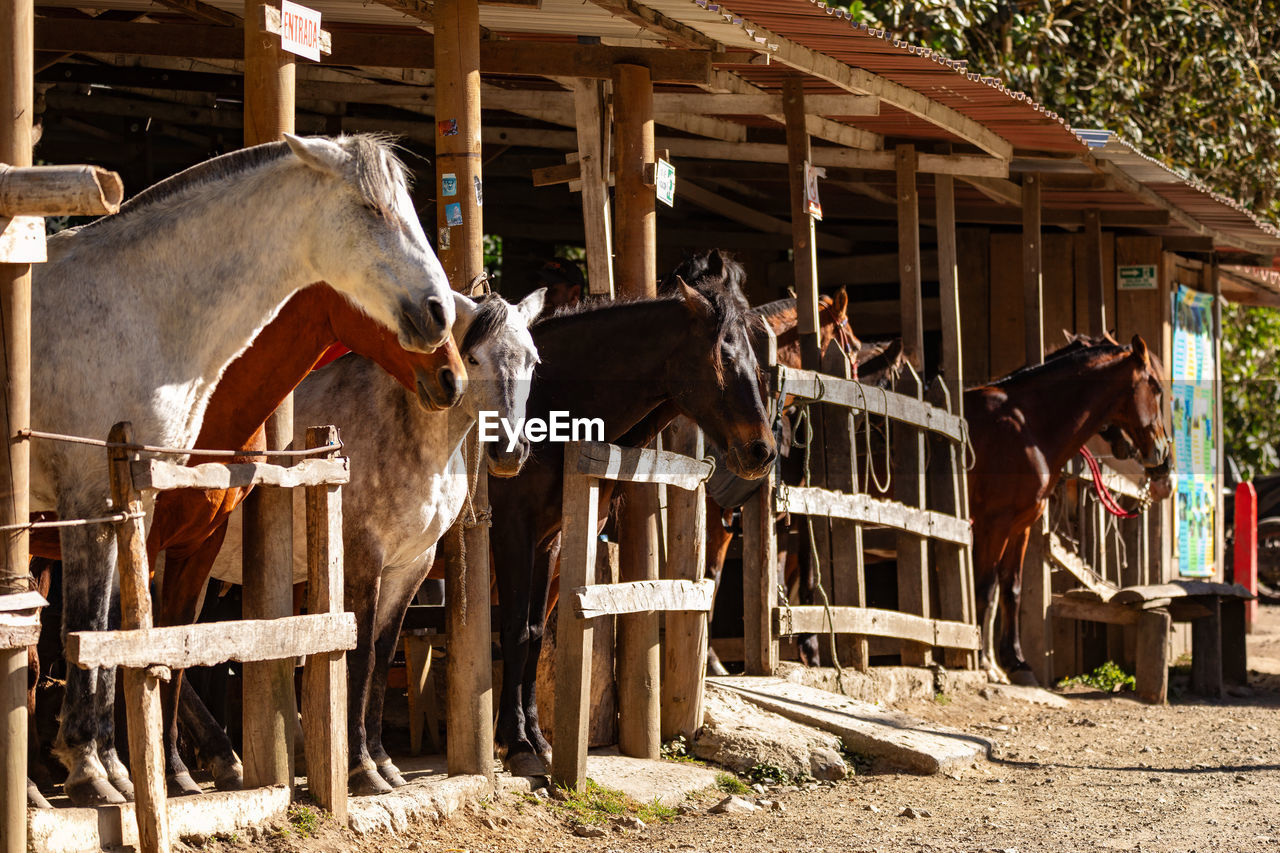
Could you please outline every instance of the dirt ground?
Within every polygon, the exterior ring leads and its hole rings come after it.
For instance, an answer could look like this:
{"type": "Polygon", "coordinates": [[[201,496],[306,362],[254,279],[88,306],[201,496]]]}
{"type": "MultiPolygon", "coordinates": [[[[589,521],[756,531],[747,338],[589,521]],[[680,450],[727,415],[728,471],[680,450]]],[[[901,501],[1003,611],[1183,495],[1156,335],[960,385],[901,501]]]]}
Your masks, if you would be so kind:
{"type": "MultiPolygon", "coordinates": [[[[1071,692],[1068,710],[966,694],[916,703],[901,710],[988,738],[998,744],[993,761],[951,775],[930,777],[903,775],[884,767],[859,768],[858,776],[830,787],[765,795],[782,804],[782,810],[766,808],[746,815],[709,814],[706,810],[724,796],[715,791],[687,802],[684,814],[637,830],[611,829],[604,838],[575,837],[569,820],[550,804],[511,794],[438,825],[424,824],[399,835],[359,839],[331,829],[304,840],[293,834],[252,843],[252,848],[294,853],[399,853],[483,853],[503,851],[699,851],[731,853],[941,851],[1280,851],[1280,607],[1267,607],[1250,642],[1251,688],[1218,703],[1183,695],[1164,708],[1147,707],[1126,696],[1081,689],[1071,692]],[[918,816],[903,815],[909,806],[918,816]]],[[[1174,693],[1187,680],[1174,675],[1174,693]]]]}

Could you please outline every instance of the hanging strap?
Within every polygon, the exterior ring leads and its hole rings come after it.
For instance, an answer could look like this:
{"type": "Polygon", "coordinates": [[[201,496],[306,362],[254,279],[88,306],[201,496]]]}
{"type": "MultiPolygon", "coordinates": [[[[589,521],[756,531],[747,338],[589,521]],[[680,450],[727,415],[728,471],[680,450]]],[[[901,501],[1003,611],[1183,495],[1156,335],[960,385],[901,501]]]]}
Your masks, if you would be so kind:
{"type": "Polygon", "coordinates": [[[1119,518],[1128,519],[1139,517],[1140,512],[1136,511],[1131,512],[1123,509],[1105,484],[1099,463],[1087,447],[1082,446],[1080,452],[1089,468],[1092,474],[1094,491],[1101,505],[1111,514],[1119,518]]]}

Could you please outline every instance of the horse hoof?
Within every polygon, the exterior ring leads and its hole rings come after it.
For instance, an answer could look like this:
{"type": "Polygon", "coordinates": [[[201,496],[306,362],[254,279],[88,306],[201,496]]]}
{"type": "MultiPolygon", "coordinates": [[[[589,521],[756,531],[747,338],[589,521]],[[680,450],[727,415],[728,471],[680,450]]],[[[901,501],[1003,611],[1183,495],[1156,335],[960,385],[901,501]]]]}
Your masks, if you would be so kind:
{"type": "Polygon", "coordinates": [[[521,752],[508,756],[504,763],[506,770],[513,776],[522,777],[549,776],[548,766],[539,756],[529,752],[521,752]]]}
{"type": "Polygon", "coordinates": [[[353,769],[349,776],[349,789],[351,794],[358,796],[388,793],[395,789],[377,773],[374,768],[361,765],[353,769]]]}
{"type": "Polygon", "coordinates": [[[717,657],[709,657],[707,664],[707,675],[712,676],[728,676],[729,672],[717,657]]]}
{"type": "Polygon", "coordinates": [[[84,807],[92,807],[116,804],[121,804],[127,802],[125,797],[103,777],[89,777],[76,782],[64,785],[64,791],[74,805],[84,807]]]}
{"type": "Polygon", "coordinates": [[[1039,687],[1039,681],[1030,669],[1018,669],[1010,673],[1009,678],[1011,684],[1030,687],[1039,687]]]}
{"type": "Polygon", "coordinates": [[[393,788],[398,788],[403,787],[409,783],[405,780],[396,766],[392,762],[388,761],[377,765],[378,774],[393,788]]]}
{"type": "Polygon", "coordinates": [[[188,796],[203,793],[202,789],[187,772],[174,773],[168,777],[167,784],[168,796],[173,797],[188,796]]]}
{"type": "Polygon", "coordinates": [[[48,809],[53,807],[43,795],[35,784],[31,780],[27,780],[27,798],[29,807],[35,808],[48,809]]]}
{"type": "Polygon", "coordinates": [[[217,791],[235,791],[242,790],[244,786],[243,779],[243,765],[235,756],[230,760],[220,758],[211,760],[207,766],[214,778],[214,784],[217,791]]]}

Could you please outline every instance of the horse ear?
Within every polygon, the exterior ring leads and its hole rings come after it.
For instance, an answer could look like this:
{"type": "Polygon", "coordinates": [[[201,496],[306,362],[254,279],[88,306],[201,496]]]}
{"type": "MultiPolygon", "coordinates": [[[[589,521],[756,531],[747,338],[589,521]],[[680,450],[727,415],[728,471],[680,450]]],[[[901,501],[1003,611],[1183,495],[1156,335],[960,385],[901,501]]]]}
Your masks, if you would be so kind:
{"type": "Polygon", "coordinates": [[[837,318],[845,317],[847,312],[848,300],[848,294],[843,286],[835,292],[832,298],[833,315],[837,318]]]}
{"type": "Polygon", "coordinates": [[[694,317],[699,319],[708,320],[714,319],[714,309],[710,302],[700,292],[686,284],[682,277],[676,276],[677,283],[681,299],[694,317]]]}
{"type": "Polygon", "coordinates": [[[530,325],[542,311],[545,303],[547,288],[543,287],[532,292],[519,303],[516,307],[517,314],[521,317],[526,327],[530,325]]]}
{"type": "Polygon", "coordinates": [[[332,140],[322,137],[301,137],[285,132],[284,137],[292,152],[307,165],[320,171],[340,176],[350,155],[344,149],[332,140]]]}
{"type": "Polygon", "coordinates": [[[713,249],[709,254],[707,260],[709,274],[718,277],[723,275],[724,271],[724,259],[718,249],[713,249]]]}
{"type": "Polygon", "coordinates": [[[455,304],[456,318],[452,328],[453,337],[460,344],[466,334],[479,311],[479,304],[460,292],[454,291],[453,295],[455,304]]]}
{"type": "Polygon", "coordinates": [[[1149,365],[1149,355],[1148,348],[1144,340],[1139,334],[1135,334],[1131,342],[1132,351],[1135,357],[1141,361],[1144,365],[1149,365]]]}

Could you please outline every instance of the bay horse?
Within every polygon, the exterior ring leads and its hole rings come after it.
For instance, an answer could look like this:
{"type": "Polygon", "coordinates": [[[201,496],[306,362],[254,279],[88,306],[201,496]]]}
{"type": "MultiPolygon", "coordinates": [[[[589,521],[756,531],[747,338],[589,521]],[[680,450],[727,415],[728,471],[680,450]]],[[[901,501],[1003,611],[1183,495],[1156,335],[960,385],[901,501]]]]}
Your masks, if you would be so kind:
{"type": "MultiPolygon", "coordinates": [[[[448,281],[415,214],[403,167],[387,143],[376,137],[303,138],[288,136],[285,141],[244,149],[202,163],[157,184],[124,204],[118,214],[57,234],[48,241],[48,261],[33,269],[33,328],[32,423],[43,431],[99,439],[118,421],[130,420],[139,443],[191,448],[198,435],[214,387],[227,366],[297,289],[323,279],[396,335],[403,349],[429,352],[447,341],[455,310],[448,281]]],[[[69,772],[64,791],[77,806],[123,802],[131,786],[114,744],[114,670],[70,668],[55,752],[69,772]]],[[[102,449],[58,441],[37,441],[32,448],[31,495],[33,511],[56,511],[63,520],[103,517],[112,512],[102,449]]],[[[64,631],[105,630],[114,605],[115,534],[109,523],[62,528],[64,631]]],[[[164,456],[182,462],[184,453],[164,456]]]]}
{"type": "Polygon", "coordinates": [[[1167,477],[1171,444],[1164,424],[1162,368],[1137,334],[1128,346],[1078,341],[1048,356],[1043,364],[1025,367],[995,382],[965,391],[964,409],[976,462],[968,476],[969,505],[973,528],[973,555],[977,604],[982,628],[982,666],[993,681],[1035,682],[1021,649],[1018,619],[1023,562],[1032,524],[1041,516],[1066,464],[1092,436],[1102,433],[1114,442],[1123,438],[1152,478],[1167,477]],[[1002,616],[996,648],[997,612],[1002,616]]]}
{"type": "MultiPolygon", "coordinates": [[[[344,609],[356,613],[357,647],[348,654],[349,783],[352,794],[381,794],[406,783],[382,744],[382,721],[388,674],[408,606],[432,567],[438,542],[461,514],[468,499],[470,482],[462,443],[483,411],[514,422],[524,417],[538,355],[527,327],[542,310],[545,287],[512,306],[493,293],[477,304],[459,294],[455,338],[469,367],[469,381],[460,406],[446,412],[422,412],[403,388],[362,358],[346,357],[311,375],[295,392],[295,423],[325,420],[339,425],[345,454],[352,460],[351,481],[343,487],[344,609]]],[[[510,450],[506,441],[483,443],[488,471],[498,477],[515,476],[528,456],[529,444],[522,438],[510,450]]],[[[224,581],[239,582],[237,560],[219,559],[213,574],[224,581]]],[[[295,581],[306,581],[305,540],[295,542],[295,581]]],[[[305,505],[299,494],[295,499],[295,537],[304,530],[305,505]]],[[[242,529],[233,521],[227,539],[236,542],[242,529]]]]}
{"type": "MultiPolygon", "coordinates": [[[[741,476],[759,478],[768,471],[776,451],[761,396],[759,368],[749,340],[748,309],[740,289],[745,273],[737,262],[712,249],[686,260],[663,282],[657,299],[583,305],[539,321],[531,330],[541,359],[528,404],[528,417],[548,418],[550,411],[568,411],[571,417],[600,418],[604,424],[604,441],[617,442],[625,435],[639,446],[653,438],[678,413],[692,418],[725,452],[726,464],[741,476]],[[650,417],[660,408],[670,416],[650,417]]],[[[535,445],[521,475],[489,484],[494,521],[490,544],[498,592],[503,670],[495,736],[505,766],[515,775],[545,775],[551,751],[538,722],[535,682],[545,623],[553,546],[561,525],[564,447],[553,442],[535,445]]]]}

